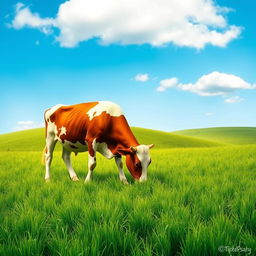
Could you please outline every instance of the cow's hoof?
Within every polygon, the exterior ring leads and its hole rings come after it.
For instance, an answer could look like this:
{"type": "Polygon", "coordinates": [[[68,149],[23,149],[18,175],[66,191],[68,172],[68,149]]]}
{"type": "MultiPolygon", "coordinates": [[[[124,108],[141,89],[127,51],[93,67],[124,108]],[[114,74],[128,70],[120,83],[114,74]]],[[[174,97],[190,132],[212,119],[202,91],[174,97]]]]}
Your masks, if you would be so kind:
{"type": "Polygon", "coordinates": [[[76,176],[74,176],[70,179],[73,181],[79,181],[79,178],[76,176]]]}
{"type": "Polygon", "coordinates": [[[45,181],[47,183],[51,182],[50,181],[50,178],[46,178],[45,181]]]}
{"type": "Polygon", "coordinates": [[[130,184],[129,183],[127,180],[121,180],[122,183],[126,185],[130,184]]]}
{"type": "Polygon", "coordinates": [[[92,180],[90,179],[85,179],[84,183],[86,184],[91,183],[92,180]]]}

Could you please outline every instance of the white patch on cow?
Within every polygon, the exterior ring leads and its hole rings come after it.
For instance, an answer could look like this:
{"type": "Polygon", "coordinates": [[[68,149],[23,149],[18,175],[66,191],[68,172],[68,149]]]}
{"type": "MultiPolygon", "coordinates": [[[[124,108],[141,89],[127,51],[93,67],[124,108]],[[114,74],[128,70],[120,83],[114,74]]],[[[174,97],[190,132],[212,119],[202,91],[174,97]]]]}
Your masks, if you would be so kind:
{"type": "Polygon", "coordinates": [[[63,147],[67,150],[71,152],[79,153],[80,152],[84,152],[88,151],[88,147],[87,144],[83,144],[78,141],[75,143],[73,143],[67,140],[64,140],[64,144],[60,138],[58,138],[59,141],[63,147]]]}
{"type": "Polygon", "coordinates": [[[141,163],[142,169],[142,174],[139,180],[140,181],[146,181],[147,179],[147,170],[150,160],[149,147],[146,145],[140,145],[136,147],[137,149],[137,153],[136,151],[137,156],[141,163]]]}
{"type": "Polygon", "coordinates": [[[54,140],[57,140],[58,139],[57,135],[58,131],[57,132],[57,127],[54,122],[51,122],[50,119],[46,119],[48,120],[47,123],[48,124],[47,127],[47,137],[49,137],[49,135],[54,136],[54,140]]]}
{"type": "Polygon", "coordinates": [[[112,102],[106,101],[99,101],[97,105],[90,109],[87,113],[88,117],[89,116],[90,121],[91,120],[95,117],[101,115],[101,113],[105,112],[111,116],[117,117],[122,115],[123,114],[121,109],[120,106],[112,102]]]}
{"type": "Polygon", "coordinates": [[[47,134],[49,135],[51,135],[49,134],[54,135],[54,140],[58,139],[57,136],[57,127],[54,122],[48,121],[47,124],[48,124],[47,129],[47,134]]]}
{"type": "Polygon", "coordinates": [[[94,151],[96,151],[100,153],[108,159],[110,159],[114,157],[113,153],[111,151],[108,147],[107,143],[103,142],[102,143],[96,142],[96,139],[94,139],[92,144],[94,151]]]}
{"type": "MultiPolygon", "coordinates": [[[[89,151],[88,150],[87,142],[85,145],[80,143],[78,140],[76,143],[73,143],[65,139],[63,144],[62,140],[58,137],[59,142],[61,143],[63,147],[69,151],[76,152],[74,153],[83,152],[89,151]]],[[[105,142],[101,143],[95,141],[97,140],[95,138],[92,143],[92,146],[95,152],[99,152],[100,153],[108,159],[110,159],[114,157],[113,153],[109,149],[106,143],[105,142]]]]}
{"type": "Polygon", "coordinates": [[[62,135],[66,135],[67,129],[66,131],[66,127],[62,126],[63,127],[59,128],[60,132],[59,137],[62,135]]]}
{"type": "Polygon", "coordinates": [[[56,105],[45,112],[45,118],[46,120],[49,119],[52,114],[58,109],[63,106],[65,106],[67,105],[59,104],[57,105],[56,105]]]}
{"type": "Polygon", "coordinates": [[[57,127],[54,122],[51,122],[50,118],[53,113],[58,109],[63,106],[66,106],[62,104],[59,104],[51,108],[45,112],[45,119],[47,123],[47,134],[49,134],[54,135],[54,139],[56,140],[58,139],[57,134],[58,132],[57,127]]]}

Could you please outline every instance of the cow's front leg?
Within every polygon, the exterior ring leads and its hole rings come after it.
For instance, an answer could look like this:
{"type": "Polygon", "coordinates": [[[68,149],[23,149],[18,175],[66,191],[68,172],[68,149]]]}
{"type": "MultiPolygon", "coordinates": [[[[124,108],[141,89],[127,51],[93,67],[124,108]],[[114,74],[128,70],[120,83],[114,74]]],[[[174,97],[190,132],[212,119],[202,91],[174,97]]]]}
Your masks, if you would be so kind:
{"type": "Polygon", "coordinates": [[[115,161],[119,171],[119,177],[121,181],[125,184],[129,184],[123,170],[123,165],[121,157],[122,156],[118,157],[120,156],[115,156],[115,161]]]}
{"type": "Polygon", "coordinates": [[[85,180],[86,183],[91,181],[92,179],[92,175],[93,171],[96,166],[96,153],[94,145],[94,141],[87,139],[88,151],[88,173],[85,180]]]}
{"type": "Polygon", "coordinates": [[[94,156],[91,156],[89,152],[88,157],[88,173],[86,177],[85,182],[89,182],[93,179],[92,178],[93,171],[96,166],[96,158],[94,153],[94,156]]]}

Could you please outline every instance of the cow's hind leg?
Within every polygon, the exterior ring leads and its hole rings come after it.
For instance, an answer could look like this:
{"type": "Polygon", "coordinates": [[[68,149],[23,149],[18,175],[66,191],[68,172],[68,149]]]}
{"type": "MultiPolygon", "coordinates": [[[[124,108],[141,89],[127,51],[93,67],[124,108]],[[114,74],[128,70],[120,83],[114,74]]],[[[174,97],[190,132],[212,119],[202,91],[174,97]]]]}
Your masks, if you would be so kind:
{"type": "Polygon", "coordinates": [[[125,184],[129,184],[123,170],[123,165],[121,157],[115,156],[115,161],[119,171],[119,177],[121,181],[125,184]]]}
{"type": "Polygon", "coordinates": [[[69,173],[71,180],[76,181],[78,181],[79,180],[72,166],[71,161],[71,157],[70,159],[71,152],[68,151],[64,148],[63,147],[62,157],[64,161],[69,172],[69,173]]]}
{"type": "Polygon", "coordinates": [[[56,140],[54,135],[52,134],[47,134],[46,143],[46,148],[45,159],[46,171],[45,176],[45,180],[48,181],[50,180],[50,168],[52,160],[53,154],[53,153],[57,140],[56,140]]]}

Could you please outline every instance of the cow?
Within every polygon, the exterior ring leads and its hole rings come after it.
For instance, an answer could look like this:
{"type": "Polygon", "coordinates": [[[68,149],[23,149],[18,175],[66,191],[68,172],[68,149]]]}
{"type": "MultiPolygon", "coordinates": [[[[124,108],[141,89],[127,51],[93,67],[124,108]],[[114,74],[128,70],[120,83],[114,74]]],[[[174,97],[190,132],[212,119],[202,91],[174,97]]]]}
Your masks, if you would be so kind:
{"type": "Polygon", "coordinates": [[[43,162],[46,167],[45,180],[50,181],[50,168],[53,156],[53,152],[57,141],[61,143],[63,149],[62,156],[72,181],[77,181],[79,180],[72,166],[70,156],[72,151],[76,154],[88,151],[88,173],[85,179],[85,183],[91,181],[94,168],[96,167],[96,152],[100,153],[108,159],[114,158],[119,172],[119,177],[122,182],[126,184],[128,183],[123,170],[122,156],[126,156],[126,164],[129,171],[135,180],[142,182],[147,180],[147,171],[148,167],[151,162],[149,151],[154,145],[153,144],[147,145],[139,144],[131,130],[125,117],[119,105],[108,101],[98,101],[67,106],[59,104],[45,111],[44,117],[46,130],[46,144],[43,155],[43,162]]]}

